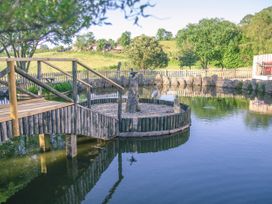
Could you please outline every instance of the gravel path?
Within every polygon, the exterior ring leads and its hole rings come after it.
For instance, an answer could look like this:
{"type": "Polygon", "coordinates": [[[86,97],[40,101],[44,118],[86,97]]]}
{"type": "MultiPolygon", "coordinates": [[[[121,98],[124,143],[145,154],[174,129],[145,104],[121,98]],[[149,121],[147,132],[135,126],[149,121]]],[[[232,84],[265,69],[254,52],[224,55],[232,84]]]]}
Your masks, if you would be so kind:
{"type": "MultiPolygon", "coordinates": [[[[141,111],[134,114],[125,112],[125,108],[126,104],[124,102],[122,105],[122,117],[125,118],[136,118],[140,116],[142,117],[147,116],[156,116],[171,115],[171,113],[175,114],[174,113],[173,107],[165,105],[161,105],[145,103],[141,103],[139,104],[141,111]]],[[[118,103],[107,103],[105,104],[100,104],[92,105],[91,108],[92,109],[106,115],[115,117],[117,118],[118,103]]]]}

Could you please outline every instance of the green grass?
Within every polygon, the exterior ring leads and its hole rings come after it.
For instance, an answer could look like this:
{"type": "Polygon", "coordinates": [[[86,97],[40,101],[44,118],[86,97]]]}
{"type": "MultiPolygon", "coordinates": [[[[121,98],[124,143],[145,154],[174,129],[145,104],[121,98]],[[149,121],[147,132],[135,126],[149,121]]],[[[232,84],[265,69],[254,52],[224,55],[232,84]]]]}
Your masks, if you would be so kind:
{"type": "MultiPolygon", "coordinates": [[[[92,68],[96,70],[107,70],[116,69],[117,62],[122,62],[124,66],[121,68],[125,69],[129,67],[129,61],[124,53],[117,53],[109,52],[105,53],[93,52],[81,52],[69,51],[67,52],[50,52],[36,53],[33,57],[56,58],[75,58],[92,68]]],[[[168,55],[170,59],[168,66],[166,69],[173,70],[179,69],[178,63],[175,59],[176,54],[178,50],[175,39],[170,41],[159,41],[165,51],[168,55]]],[[[50,62],[57,66],[65,71],[71,71],[72,67],[71,62],[50,62]]],[[[54,72],[58,72],[58,71],[42,63],[42,72],[45,73],[54,72]]],[[[37,73],[37,62],[31,62],[29,73],[37,73]]],[[[6,66],[5,62],[0,62],[0,70],[4,69],[6,66]]],[[[82,70],[83,68],[79,66],[77,70],[82,70]]],[[[5,57],[2,53],[0,57],[5,57]]],[[[164,69],[166,68],[161,68],[164,69]]]]}
{"type": "Polygon", "coordinates": [[[171,40],[167,41],[160,41],[161,46],[162,44],[163,49],[167,54],[172,53],[177,53],[178,51],[177,45],[176,44],[176,40],[171,40]]]}
{"type": "MultiPolygon", "coordinates": [[[[96,70],[109,70],[113,68],[117,65],[118,62],[126,62],[127,60],[124,54],[120,53],[108,53],[102,54],[104,53],[84,52],[74,52],[70,51],[72,52],[50,52],[38,53],[33,56],[35,57],[56,58],[75,58],[82,62],[83,63],[96,70]]],[[[64,70],[65,71],[71,71],[72,67],[72,66],[71,62],[50,62],[50,63],[55,65],[64,70]]],[[[42,69],[43,73],[54,72],[58,72],[58,71],[44,64],[42,64],[42,69]]],[[[36,67],[37,67],[36,62],[31,62],[29,72],[31,73],[35,73],[37,72],[36,67]]],[[[0,62],[0,70],[2,70],[5,66],[6,68],[5,62],[0,62]]],[[[83,68],[79,66],[77,69],[82,70],[83,68]]]]}

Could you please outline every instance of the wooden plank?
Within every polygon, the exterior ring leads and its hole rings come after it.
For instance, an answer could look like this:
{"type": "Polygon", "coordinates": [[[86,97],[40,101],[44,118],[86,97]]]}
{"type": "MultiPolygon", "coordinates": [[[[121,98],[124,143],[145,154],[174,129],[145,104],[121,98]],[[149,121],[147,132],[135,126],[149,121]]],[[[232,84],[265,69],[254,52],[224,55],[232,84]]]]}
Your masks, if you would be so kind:
{"type": "MultiPolygon", "coordinates": [[[[18,118],[26,117],[29,116],[45,112],[61,108],[73,105],[71,104],[66,103],[62,103],[56,102],[58,103],[54,103],[50,102],[52,103],[46,103],[38,105],[33,104],[33,106],[20,106],[19,104],[18,111],[18,118]]],[[[8,109],[4,109],[6,110],[1,111],[0,116],[0,122],[6,121],[11,119],[9,115],[9,113],[8,109]]]]}

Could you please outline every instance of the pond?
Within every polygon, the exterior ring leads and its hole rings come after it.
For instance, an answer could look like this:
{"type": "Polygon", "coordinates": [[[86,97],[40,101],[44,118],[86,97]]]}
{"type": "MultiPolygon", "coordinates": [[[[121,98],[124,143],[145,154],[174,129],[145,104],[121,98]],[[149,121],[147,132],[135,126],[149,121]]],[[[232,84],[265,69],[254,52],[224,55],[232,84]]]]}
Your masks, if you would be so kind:
{"type": "Polygon", "coordinates": [[[228,91],[202,90],[182,90],[170,89],[157,90],[153,88],[145,88],[140,91],[142,96],[150,97],[151,93],[159,98],[171,100],[175,94],[180,94],[180,101],[191,106],[192,110],[192,125],[189,132],[164,137],[143,139],[125,139],[106,142],[82,137],[78,139],[78,157],[73,160],[67,160],[65,156],[65,141],[64,136],[50,136],[51,151],[39,154],[38,137],[21,137],[0,147],[0,203],[72,203],[187,203],[270,203],[272,199],[272,130],[271,97],[232,93],[228,91]]]}

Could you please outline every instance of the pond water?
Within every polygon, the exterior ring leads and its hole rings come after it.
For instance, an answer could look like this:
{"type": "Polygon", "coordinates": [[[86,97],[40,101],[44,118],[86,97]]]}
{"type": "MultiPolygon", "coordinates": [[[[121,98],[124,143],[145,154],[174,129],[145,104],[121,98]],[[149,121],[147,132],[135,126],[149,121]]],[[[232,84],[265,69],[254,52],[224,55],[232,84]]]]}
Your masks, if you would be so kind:
{"type": "Polygon", "coordinates": [[[171,100],[177,92],[180,96],[180,100],[192,107],[192,126],[188,132],[171,136],[145,139],[117,140],[105,142],[84,138],[78,138],[78,157],[73,160],[67,160],[65,156],[65,143],[64,136],[50,136],[51,151],[46,153],[39,153],[38,138],[34,137],[19,138],[0,147],[0,202],[36,204],[43,203],[152,203],[272,203],[272,127],[271,100],[270,96],[241,95],[224,91],[216,92],[212,90],[207,91],[191,90],[158,90],[151,88],[141,89],[141,95],[149,98],[152,93],[158,97],[171,100]]]}

